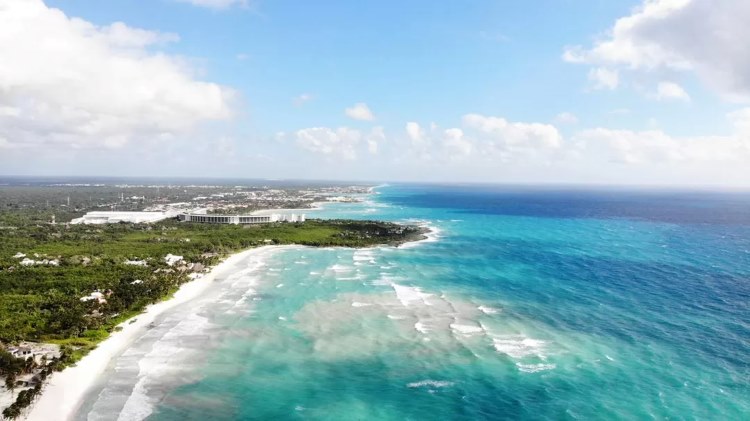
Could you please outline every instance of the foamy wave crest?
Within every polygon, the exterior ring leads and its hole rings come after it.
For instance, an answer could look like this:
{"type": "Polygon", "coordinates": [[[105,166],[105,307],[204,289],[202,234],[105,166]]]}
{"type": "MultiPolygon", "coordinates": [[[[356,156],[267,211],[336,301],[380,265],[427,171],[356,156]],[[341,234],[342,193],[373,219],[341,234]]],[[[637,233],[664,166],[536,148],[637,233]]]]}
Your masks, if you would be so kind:
{"type": "Polygon", "coordinates": [[[357,250],[353,255],[353,260],[355,265],[360,266],[366,263],[375,264],[376,261],[374,252],[371,250],[357,250]]]}
{"type": "Polygon", "coordinates": [[[406,307],[416,305],[431,305],[426,299],[433,296],[433,294],[424,293],[420,288],[399,285],[393,282],[391,285],[395,292],[399,301],[406,307]]]}
{"type": "Polygon", "coordinates": [[[487,306],[479,306],[478,309],[479,310],[486,314],[490,315],[499,313],[501,310],[499,309],[487,306]]]}
{"type": "Polygon", "coordinates": [[[507,355],[515,359],[518,359],[530,356],[535,356],[544,357],[543,353],[546,343],[545,341],[530,338],[520,335],[504,335],[493,337],[493,343],[494,347],[497,351],[507,355]]]}
{"type": "Polygon", "coordinates": [[[430,330],[430,329],[426,327],[426,325],[422,322],[416,322],[414,325],[415,330],[423,334],[427,334],[430,330]]]}
{"type": "Polygon", "coordinates": [[[400,248],[412,248],[420,245],[421,244],[429,243],[438,241],[441,236],[441,230],[434,225],[430,221],[418,220],[406,220],[410,223],[415,223],[419,226],[425,228],[429,230],[425,235],[426,238],[422,240],[407,243],[400,246],[400,248]]]}
{"type": "Polygon", "coordinates": [[[449,381],[425,380],[421,380],[423,381],[413,382],[406,385],[410,388],[431,387],[437,388],[448,387],[454,385],[454,383],[449,381]]]}
{"type": "Polygon", "coordinates": [[[341,273],[345,273],[353,271],[354,269],[353,267],[345,266],[337,264],[334,264],[326,270],[331,271],[337,274],[341,273]]]}
{"type": "Polygon", "coordinates": [[[452,330],[460,334],[467,336],[477,334],[482,334],[486,332],[483,327],[479,326],[460,324],[456,323],[452,323],[450,326],[452,330]]]}
{"type": "Polygon", "coordinates": [[[172,375],[181,370],[181,366],[173,364],[177,360],[183,359],[194,350],[185,347],[183,342],[187,337],[200,335],[206,331],[211,324],[208,319],[192,313],[164,334],[162,338],[155,342],[150,351],[141,358],[138,364],[139,368],[138,379],[124,405],[118,417],[118,421],[139,420],[148,417],[153,411],[153,407],[162,398],[149,390],[148,384],[172,375]]]}
{"type": "Polygon", "coordinates": [[[516,365],[521,372],[532,373],[543,371],[551,370],[556,368],[556,364],[546,364],[542,363],[538,364],[528,364],[516,363],[516,365]]]}

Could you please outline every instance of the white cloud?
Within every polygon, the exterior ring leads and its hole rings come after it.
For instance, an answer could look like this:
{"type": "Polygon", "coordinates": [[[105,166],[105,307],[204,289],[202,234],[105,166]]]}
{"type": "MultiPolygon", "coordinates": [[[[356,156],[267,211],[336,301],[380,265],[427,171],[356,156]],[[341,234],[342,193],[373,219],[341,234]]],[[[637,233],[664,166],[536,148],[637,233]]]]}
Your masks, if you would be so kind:
{"type": "Polygon", "coordinates": [[[499,117],[485,116],[477,114],[468,114],[463,117],[463,124],[468,128],[476,130],[484,134],[486,139],[496,146],[505,149],[537,148],[548,149],[556,149],[562,147],[562,137],[556,127],[552,125],[539,123],[510,122],[503,118],[499,117]]]}
{"type": "Polygon", "coordinates": [[[80,19],[67,17],[61,10],[49,8],[40,0],[3,0],[0,12],[0,60],[0,77],[0,137],[5,148],[119,148],[134,142],[145,143],[190,131],[197,122],[228,119],[232,116],[231,101],[234,95],[231,90],[216,84],[197,81],[190,66],[180,58],[150,51],[152,46],[178,40],[176,35],[131,28],[122,23],[99,27],[80,19]]]}
{"type": "Polygon", "coordinates": [[[689,94],[678,84],[673,82],[663,81],[658,84],[657,88],[656,99],[663,101],[668,100],[676,100],[689,102],[690,98],[689,94]]]}
{"type": "Polygon", "coordinates": [[[616,65],[632,70],[647,71],[692,71],[710,87],[728,99],[735,101],[750,101],[750,52],[743,41],[750,38],[750,2],[741,0],[645,0],[642,4],[628,16],[618,19],[606,36],[588,49],[578,46],[566,49],[562,57],[569,62],[586,63],[611,66],[616,65]]]}
{"type": "Polygon", "coordinates": [[[419,125],[420,124],[413,121],[409,121],[411,122],[406,123],[406,133],[413,142],[422,140],[424,136],[422,129],[419,125]]]}
{"type": "Polygon", "coordinates": [[[750,186],[750,175],[746,167],[750,159],[750,107],[728,114],[727,119],[731,126],[730,135],[676,136],[657,128],[639,131],[614,129],[603,127],[578,130],[565,139],[554,125],[534,122],[514,122],[502,117],[473,114],[464,115],[460,127],[442,128],[435,124],[408,123],[392,139],[381,126],[365,132],[344,127],[336,129],[323,127],[303,129],[291,135],[280,135],[295,142],[298,147],[321,156],[318,168],[345,167],[356,173],[368,171],[371,177],[382,177],[382,173],[393,179],[501,181],[603,183],[627,183],[661,185],[670,184],[696,185],[703,184],[740,185],[750,186]]]}
{"type": "Polygon", "coordinates": [[[414,142],[420,141],[424,138],[424,133],[422,129],[418,123],[414,122],[407,122],[405,129],[409,138],[414,142]]]}
{"type": "Polygon", "coordinates": [[[505,118],[468,114],[462,118],[462,127],[442,129],[434,123],[425,128],[415,122],[408,122],[405,127],[406,138],[410,141],[398,151],[405,154],[412,160],[423,162],[439,162],[456,164],[464,161],[476,164],[510,160],[524,156],[529,157],[533,155],[546,159],[562,147],[562,137],[554,126],[538,123],[509,122],[505,118]]]}
{"type": "Polygon", "coordinates": [[[351,107],[345,109],[345,115],[355,120],[366,121],[371,121],[375,119],[374,115],[367,105],[366,103],[358,103],[351,107]]]}
{"type": "Polygon", "coordinates": [[[372,128],[366,139],[368,151],[372,156],[378,154],[380,146],[386,139],[384,128],[380,126],[372,128]]]}
{"type": "Polygon", "coordinates": [[[555,123],[567,125],[572,125],[577,124],[579,120],[575,114],[568,112],[563,112],[559,114],[554,119],[555,123]]]}
{"type": "Polygon", "coordinates": [[[706,136],[676,137],[659,130],[635,131],[600,128],[584,130],[576,134],[573,140],[579,150],[585,151],[590,158],[603,154],[611,161],[632,164],[704,164],[708,169],[720,170],[725,165],[734,165],[743,169],[750,160],[750,108],[729,113],[728,118],[734,129],[732,135],[722,136],[706,136]]]}
{"type": "Polygon", "coordinates": [[[589,71],[588,78],[591,84],[594,89],[604,89],[613,90],[617,88],[619,84],[619,71],[600,67],[598,68],[594,68],[589,71]]]}
{"type": "Polygon", "coordinates": [[[295,135],[297,145],[305,150],[333,158],[338,158],[346,160],[353,160],[357,158],[356,148],[359,143],[362,136],[360,132],[356,130],[344,127],[334,129],[323,127],[315,127],[298,130],[295,135]]]}
{"type": "Polygon", "coordinates": [[[233,6],[247,6],[248,4],[247,0],[175,0],[183,3],[188,3],[196,6],[219,10],[229,8],[233,6]]]}
{"type": "Polygon", "coordinates": [[[473,142],[465,137],[463,130],[456,128],[452,128],[444,131],[443,136],[444,147],[445,147],[449,159],[455,159],[471,155],[474,148],[473,142]]]}
{"type": "Polygon", "coordinates": [[[314,98],[314,96],[308,93],[303,93],[293,98],[292,101],[293,105],[299,107],[303,105],[308,102],[312,101],[314,98]]]}

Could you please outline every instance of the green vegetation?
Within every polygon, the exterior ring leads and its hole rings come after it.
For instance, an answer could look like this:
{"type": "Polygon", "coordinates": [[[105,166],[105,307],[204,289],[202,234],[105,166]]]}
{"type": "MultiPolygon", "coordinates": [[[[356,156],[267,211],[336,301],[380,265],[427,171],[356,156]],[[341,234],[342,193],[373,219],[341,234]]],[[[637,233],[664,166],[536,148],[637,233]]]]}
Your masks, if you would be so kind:
{"type": "Polygon", "coordinates": [[[12,389],[19,374],[34,373],[36,379],[32,388],[19,391],[15,403],[2,411],[3,418],[16,419],[40,392],[44,381],[50,373],[78,360],[116,329],[117,325],[141,312],[146,305],[165,299],[190,279],[189,273],[205,271],[230,253],[257,246],[291,244],[322,246],[364,247],[382,244],[396,245],[421,238],[423,229],[376,221],[310,220],[304,223],[280,223],[246,226],[179,223],[175,219],[155,224],[74,225],[49,223],[49,215],[41,211],[0,212],[0,341],[6,344],[28,341],[53,343],[61,345],[61,357],[43,366],[36,366],[32,359],[17,358],[0,348],[0,374],[12,389]],[[182,256],[182,260],[168,264],[164,258],[169,254],[182,256]]]}
{"type": "Polygon", "coordinates": [[[375,221],[313,220],[303,223],[285,223],[245,226],[179,223],[175,219],[155,224],[69,225],[65,222],[92,210],[134,211],[179,202],[187,202],[222,213],[243,213],[250,210],[294,206],[305,207],[332,194],[363,193],[367,188],[352,186],[280,186],[273,190],[266,187],[111,185],[32,184],[26,185],[0,185],[0,377],[16,397],[15,403],[1,411],[3,418],[16,420],[40,393],[49,374],[77,361],[118,328],[119,324],[140,313],[147,305],[167,298],[195,272],[204,272],[229,254],[245,249],[270,244],[293,244],[316,246],[364,247],[381,244],[396,245],[421,238],[423,229],[375,221]],[[18,358],[18,348],[8,347],[23,341],[52,343],[61,346],[52,356],[18,358]],[[169,264],[164,260],[168,254],[182,256],[181,260],[169,264]]]}
{"type": "Polygon", "coordinates": [[[362,247],[386,243],[395,244],[414,239],[422,234],[418,228],[374,221],[329,221],[313,220],[299,224],[272,224],[252,226],[193,224],[170,221],[151,225],[121,224],[98,226],[52,224],[15,214],[0,214],[0,340],[6,343],[23,340],[55,342],[63,345],[68,354],[76,358],[108,335],[116,324],[140,311],[147,305],[162,299],[175,291],[180,284],[186,281],[191,270],[216,264],[224,255],[244,249],[269,244],[297,244],[313,246],[335,246],[362,247]],[[163,259],[168,254],[183,256],[184,261],[171,267],[163,259]],[[80,301],[96,290],[105,295],[106,303],[96,300],[80,301]],[[31,259],[34,263],[22,264],[23,259],[31,259]],[[142,261],[144,266],[125,263],[142,261]],[[13,257],[22,252],[27,257],[13,257]]]}

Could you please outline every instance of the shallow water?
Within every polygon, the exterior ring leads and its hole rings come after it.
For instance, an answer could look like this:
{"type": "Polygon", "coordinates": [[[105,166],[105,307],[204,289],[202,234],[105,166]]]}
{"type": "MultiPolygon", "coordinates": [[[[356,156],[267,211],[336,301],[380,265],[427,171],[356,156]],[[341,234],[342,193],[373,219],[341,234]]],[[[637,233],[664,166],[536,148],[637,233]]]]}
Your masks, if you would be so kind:
{"type": "Polygon", "coordinates": [[[398,186],[381,189],[362,204],[328,204],[317,216],[421,221],[440,229],[437,241],[397,249],[385,247],[362,250],[294,248],[274,251],[242,262],[200,299],[165,313],[152,329],[114,362],[96,390],[92,391],[77,417],[90,420],[317,419],[714,419],[744,419],[750,411],[750,196],[736,195],[523,192],[481,188],[398,186]]]}

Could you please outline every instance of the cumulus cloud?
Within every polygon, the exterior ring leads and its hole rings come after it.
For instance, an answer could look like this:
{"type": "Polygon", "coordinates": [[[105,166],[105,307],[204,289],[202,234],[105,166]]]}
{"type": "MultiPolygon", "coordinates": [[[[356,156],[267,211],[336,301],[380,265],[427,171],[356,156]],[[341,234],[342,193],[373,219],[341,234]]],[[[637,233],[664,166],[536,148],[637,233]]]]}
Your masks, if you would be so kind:
{"type": "Polygon", "coordinates": [[[368,151],[371,155],[377,155],[380,148],[380,146],[386,139],[384,128],[380,126],[372,128],[366,139],[368,151]]]}
{"type": "Polygon", "coordinates": [[[663,101],[676,100],[689,102],[690,98],[689,94],[678,84],[673,82],[666,81],[662,81],[657,85],[656,99],[663,101]]]}
{"type": "Polygon", "coordinates": [[[345,115],[355,120],[366,121],[371,121],[375,119],[374,115],[366,103],[358,103],[351,107],[345,109],[345,115]]]}
{"type": "Polygon", "coordinates": [[[424,136],[424,132],[420,125],[416,122],[408,122],[405,127],[406,132],[409,138],[413,142],[417,142],[422,140],[424,136]]]}
{"type": "Polygon", "coordinates": [[[405,126],[405,132],[408,143],[401,149],[414,159],[424,162],[449,162],[454,163],[471,160],[474,164],[491,162],[498,160],[505,161],[523,156],[535,155],[541,157],[559,149],[562,143],[562,137],[557,129],[552,125],[537,123],[511,122],[503,118],[473,114],[468,114],[462,117],[462,126],[443,129],[434,124],[424,127],[416,122],[408,122],[405,126]]]}
{"type": "Polygon", "coordinates": [[[743,41],[750,38],[750,2],[733,0],[645,0],[642,4],[629,15],[618,19],[604,37],[589,48],[577,46],[567,48],[562,56],[566,61],[596,65],[618,66],[637,71],[689,71],[694,73],[710,87],[731,101],[750,101],[750,52],[743,41]]]}
{"type": "Polygon", "coordinates": [[[247,6],[248,4],[247,0],[175,0],[183,3],[188,3],[196,6],[219,10],[229,8],[233,6],[247,6]]]}
{"type": "Polygon", "coordinates": [[[435,124],[406,123],[402,130],[389,134],[381,126],[365,132],[344,127],[336,129],[323,127],[303,129],[291,135],[280,135],[295,142],[298,147],[323,157],[325,161],[374,168],[375,174],[384,171],[393,172],[393,178],[408,176],[415,179],[535,181],[665,184],[691,184],[712,183],[730,185],[750,185],[750,175],[745,168],[750,159],[750,107],[727,114],[731,129],[728,135],[676,136],[660,129],[639,130],[623,130],[601,127],[578,130],[564,138],[555,125],[535,122],[516,122],[502,117],[477,114],[464,114],[459,127],[442,128],[435,124]]]}
{"type": "Polygon", "coordinates": [[[468,114],[463,117],[463,125],[484,134],[486,139],[496,147],[506,149],[538,148],[547,149],[556,149],[562,146],[562,136],[554,125],[538,123],[510,122],[501,117],[485,116],[477,114],[468,114]]]}
{"type": "Polygon", "coordinates": [[[358,130],[342,127],[337,129],[333,129],[325,127],[316,127],[298,130],[295,134],[297,145],[305,150],[333,158],[337,158],[345,160],[353,160],[357,158],[357,153],[356,148],[360,141],[362,136],[358,130]]]}
{"type": "Polygon", "coordinates": [[[0,87],[0,148],[119,148],[134,142],[156,142],[191,130],[197,122],[231,119],[233,91],[220,85],[195,80],[193,69],[181,58],[150,51],[155,45],[177,41],[178,36],[130,27],[122,23],[101,27],[80,19],[67,17],[62,11],[48,7],[40,0],[3,0],[0,12],[0,60],[0,87]]]}
{"type": "Polygon", "coordinates": [[[599,128],[584,130],[576,134],[573,139],[576,148],[591,157],[605,156],[608,161],[631,164],[707,164],[718,169],[719,166],[735,164],[739,168],[744,167],[750,160],[750,108],[733,112],[727,116],[733,127],[733,134],[725,136],[698,136],[678,137],[672,136],[660,130],[636,131],[599,128]]]}
{"type": "Polygon", "coordinates": [[[474,147],[473,142],[465,137],[464,131],[458,128],[451,128],[444,131],[443,136],[443,143],[449,159],[454,159],[468,156],[472,154],[474,147]]]}
{"type": "Polygon", "coordinates": [[[594,68],[589,71],[588,78],[593,89],[602,89],[613,90],[617,88],[619,84],[619,71],[600,67],[598,68],[594,68]]]}

